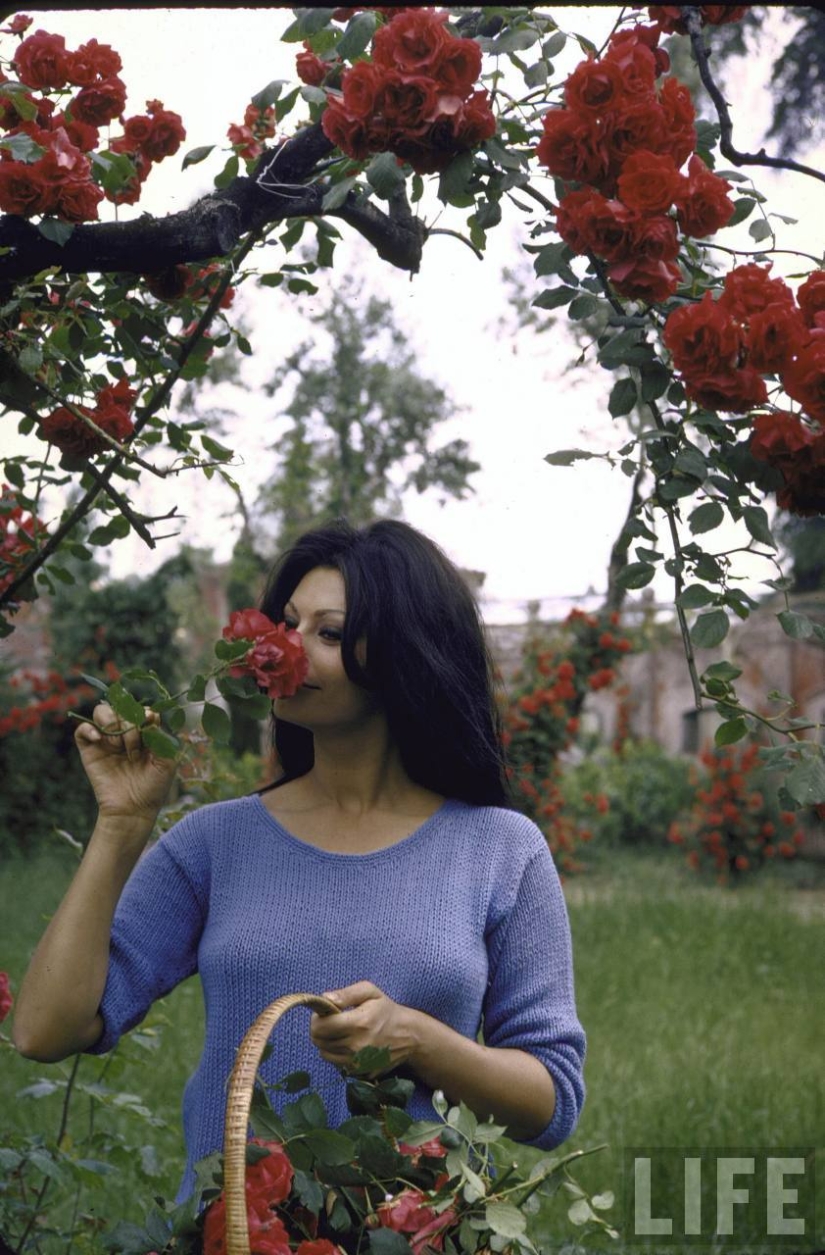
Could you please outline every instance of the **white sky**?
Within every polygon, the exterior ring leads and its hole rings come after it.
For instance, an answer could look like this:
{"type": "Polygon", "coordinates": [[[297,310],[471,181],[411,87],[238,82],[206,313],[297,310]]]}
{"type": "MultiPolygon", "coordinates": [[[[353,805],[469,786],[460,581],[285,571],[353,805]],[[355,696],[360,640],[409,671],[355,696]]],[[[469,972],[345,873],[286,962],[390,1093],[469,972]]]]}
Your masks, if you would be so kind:
{"type": "MultiPolygon", "coordinates": [[[[407,497],[404,517],[436,539],[459,565],[487,572],[483,607],[489,622],[521,619],[527,599],[541,599],[547,614],[564,608],[561,600],[604,589],[607,558],[626,511],[630,481],[601,462],[578,463],[572,468],[550,468],[542,459],[549,451],[576,446],[616,450],[625,440],[625,429],[607,416],[606,401],[616,374],[600,371],[563,375],[575,351],[560,329],[541,337],[506,337],[495,325],[506,306],[500,268],[515,263],[519,247],[505,230],[490,232],[488,257],[480,263],[459,240],[437,236],[426,245],[421,273],[413,279],[373,258],[342,225],[345,238],[335,264],[361,272],[378,295],[390,300],[420,357],[420,369],[446,387],[462,414],[440,430],[435,443],[462,436],[484,469],[474,478],[475,496],[440,508],[433,494],[407,497]]],[[[157,98],[182,115],[188,134],[180,154],[154,168],[136,211],[163,214],[183,209],[208,190],[227,153],[180,173],[181,155],[199,145],[224,144],[228,123],[241,121],[249,98],[274,78],[294,79],[295,46],[280,43],[280,34],[292,18],[289,9],[68,10],[36,11],[34,27],[64,34],[70,48],[93,36],[121,52],[128,94],[126,115],[143,111],[146,99],[157,98]]],[[[150,481],[141,500],[159,513],[176,501],[189,517],[179,540],[212,547],[219,561],[228,557],[236,534],[229,491],[193,472],[173,481],[150,481]]],[[[310,297],[289,304],[274,290],[259,289],[247,299],[255,357],[249,364],[250,381],[262,381],[307,330],[294,311],[313,308],[310,297]]],[[[233,470],[249,502],[274,463],[272,405],[253,392],[241,397],[243,410],[227,434],[244,462],[233,470]]],[[[818,253],[825,198],[820,182],[786,174],[777,179],[758,169],[754,178],[774,209],[802,220],[780,242],[818,253]]],[[[764,69],[751,57],[732,96],[738,146],[759,145],[770,111],[764,69]]],[[[598,42],[609,30],[618,6],[548,7],[566,30],[585,33],[598,42]]],[[[112,573],[147,572],[173,553],[179,541],[166,541],[153,553],[131,538],[112,549],[112,573]]],[[[568,71],[582,58],[574,45],[557,62],[557,70],[568,71]]],[[[448,211],[440,225],[462,226],[459,211],[448,211]]],[[[668,584],[655,585],[658,597],[668,600],[668,584]]],[[[760,569],[755,575],[760,580],[775,572],[760,569]]]]}

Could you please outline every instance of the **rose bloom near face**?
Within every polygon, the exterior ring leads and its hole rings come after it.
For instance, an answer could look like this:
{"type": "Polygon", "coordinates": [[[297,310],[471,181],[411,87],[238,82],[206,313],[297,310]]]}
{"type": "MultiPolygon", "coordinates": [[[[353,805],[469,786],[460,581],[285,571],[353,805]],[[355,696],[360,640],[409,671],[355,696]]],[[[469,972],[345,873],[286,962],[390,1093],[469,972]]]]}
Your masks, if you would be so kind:
{"type": "Polygon", "coordinates": [[[305,682],[292,697],[277,699],[273,707],[276,717],[312,730],[337,727],[351,728],[380,716],[380,706],[375,696],[352,682],[346,674],[341,654],[341,645],[346,608],[344,578],[333,568],[319,567],[308,573],[301,581],[286,604],[283,617],[286,626],[300,631],[309,666],[305,682]]]}

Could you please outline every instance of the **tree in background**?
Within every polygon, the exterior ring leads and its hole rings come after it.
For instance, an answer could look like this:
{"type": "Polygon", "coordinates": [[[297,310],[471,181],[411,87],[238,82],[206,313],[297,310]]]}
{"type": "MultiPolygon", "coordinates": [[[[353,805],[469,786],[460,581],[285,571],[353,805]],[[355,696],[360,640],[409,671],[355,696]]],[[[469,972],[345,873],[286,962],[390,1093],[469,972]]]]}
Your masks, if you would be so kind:
{"type": "Polygon", "coordinates": [[[481,468],[469,456],[469,443],[458,438],[433,449],[430,442],[437,428],[457,412],[444,389],[421,374],[414,349],[396,322],[390,303],[368,294],[360,284],[348,277],[333,290],[328,305],[310,319],[323,338],[302,343],[275,373],[265,390],[277,401],[289,397],[278,413],[292,423],[274,447],[280,459],[275,473],[261,491],[255,512],[265,528],[271,519],[277,528],[277,550],[286,547],[311,525],[342,515],[358,526],[377,516],[400,514],[402,494],[413,487],[419,494],[431,489],[458,500],[470,492],[469,477],[481,468]]]}

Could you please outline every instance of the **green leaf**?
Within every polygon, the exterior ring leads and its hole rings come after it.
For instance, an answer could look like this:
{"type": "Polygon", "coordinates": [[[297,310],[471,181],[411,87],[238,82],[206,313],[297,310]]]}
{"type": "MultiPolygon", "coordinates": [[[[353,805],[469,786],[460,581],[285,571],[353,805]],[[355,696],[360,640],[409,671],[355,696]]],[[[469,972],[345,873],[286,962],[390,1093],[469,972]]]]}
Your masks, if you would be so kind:
{"type": "Polygon", "coordinates": [[[320,1213],[324,1200],[324,1192],[321,1186],[314,1176],[301,1170],[296,1170],[294,1174],[294,1189],[301,1202],[316,1216],[320,1213]]]}
{"type": "Polygon", "coordinates": [[[0,147],[8,152],[13,160],[28,164],[34,163],[47,151],[27,134],[19,133],[14,135],[9,135],[0,139],[0,147]]]}
{"type": "Polygon", "coordinates": [[[322,199],[322,211],[328,212],[341,207],[345,202],[356,182],[356,176],[351,176],[332,184],[322,199]]]}
{"type": "Polygon", "coordinates": [[[772,549],[776,549],[776,544],[771,533],[767,514],[764,508],[759,506],[747,506],[743,512],[743,518],[747,529],[752,537],[772,549]]]}
{"type": "Polygon", "coordinates": [[[809,639],[814,633],[815,625],[807,616],[793,611],[783,611],[776,616],[785,634],[794,639],[801,640],[809,639]]]}
{"type": "Polygon", "coordinates": [[[375,31],[377,23],[377,16],[371,12],[365,12],[357,15],[351,19],[343,35],[336,45],[336,53],[343,60],[353,60],[360,56],[366,49],[375,31]]]}
{"type": "Polygon", "coordinates": [[[742,676],[742,670],[736,667],[727,660],[724,660],[707,667],[703,674],[703,678],[706,676],[727,682],[731,682],[742,676]]]}
{"type": "Polygon", "coordinates": [[[784,779],[784,786],[789,795],[801,806],[818,805],[825,802],[825,762],[822,757],[822,746],[813,746],[818,757],[808,757],[792,769],[784,779]]]}
{"type": "Polygon", "coordinates": [[[569,304],[576,295],[576,289],[565,286],[549,289],[540,292],[532,301],[531,305],[536,308],[549,310],[569,304]]]}
{"type": "Polygon", "coordinates": [[[369,1250],[376,1255],[412,1255],[412,1248],[402,1235],[389,1228],[383,1227],[369,1231],[369,1250]]]}
{"type": "Polygon", "coordinates": [[[690,632],[691,640],[696,648],[713,648],[719,645],[726,637],[729,629],[729,621],[725,611],[721,609],[715,609],[698,617],[690,632]]]}
{"type": "Polygon", "coordinates": [[[699,449],[691,447],[682,448],[677,454],[674,463],[674,470],[691,477],[701,483],[706,479],[708,471],[706,459],[699,449]]]}
{"type": "Polygon", "coordinates": [[[580,1226],[586,1224],[593,1218],[594,1214],[589,1202],[586,1198],[579,1198],[574,1201],[568,1210],[568,1218],[573,1225],[580,1226]]]}
{"type": "Polygon", "coordinates": [[[389,199],[393,192],[405,181],[403,173],[394,155],[389,152],[377,154],[372,160],[366,170],[367,181],[379,197],[383,199],[389,199]]]}
{"type": "Polygon", "coordinates": [[[450,203],[466,194],[473,174],[474,162],[472,153],[467,152],[458,154],[440,175],[437,195],[442,202],[450,203]]]}
{"type": "Polygon", "coordinates": [[[696,609],[709,604],[713,601],[714,595],[711,590],[700,584],[693,584],[686,587],[676,600],[682,609],[696,609]]]}
{"type": "Polygon", "coordinates": [[[198,146],[190,151],[184,157],[181,168],[185,169],[190,166],[200,163],[209,156],[216,146],[214,145],[198,146]]]}
{"type": "Polygon", "coordinates": [[[74,224],[64,222],[54,218],[43,218],[37,226],[39,233],[48,240],[62,247],[68,240],[74,232],[74,224]]]}
{"type": "Polygon", "coordinates": [[[539,249],[534,261],[534,270],[537,277],[548,277],[552,275],[565,275],[570,273],[570,262],[573,257],[572,251],[567,244],[560,242],[545,245],[539,249]]]}
{"type": "Polygon", "coordinates": [[[337,1166],[350,1163],[355,1155],[355,1146],[351,1138],[335,1130],[327,1129],[312,1129],[305,1134],[306,1143],[320,1162],[326,1165],[337,1166]]]}
{"type": "Polygon", "coordinates": [[[604,302],[592,294],[584,292],[576,296],[570,303],[568,310],[568,317],[574,321],[589,317],[599,311],[603,307],[604,302]]]}
{"type": "Polygon", "coordinates": [[[485,1211],[485,1218],[489,1227],[493,1232],[511,1240],[515,1239],[526,1232],[526,1218],[519,1208],[510,1203],[502,1202],[495,1202],[486,1204],[485,1211]]]}
{"type": "Polygon", "coordinates": [[[220,744],[228,743],[231,733],[231,723],[229,717],[223,708],[211,703],[206,703],[203,708],[201,717],[203,729],[206,735],[220,744]]]}
{"type": "Polygon", "coordinates": [[[238,177],[240,165],[238,154],[232,154],[227,161],[223,169],[214,179],[214,183],[215,187],[222,190],[225,189],[238,177]]]}
{"type": "Polygon", "coordinates": [[[206,686],[206,679],[203,675],[199,674],[192,679],[186,696],[190,702],[199,703],[205,700],[206,686]]]}
{"type": "Polygon", "coordinates": [[[734,201],[734,213],[726,225],[729,227],[736,226],[747,218],[756,206],[756,201],[748,197],[741,197],[734,201]]]}
{"type": "Polygon", "coordinates": [[[556,466],[569,466],[578,460],[588,460],[600,456],[591,452],[577,449],[563,450],[545,455],[544,460],[551,465],[556,466]]]}
{"type": "Polygon", "coordinates": [[[757,242],[764,240],[774,234],[770,225],[764,218],[759,218],[750,224],[748,230],[751,237],[757,242]]]}
{"type": "Polygon", "coordinates": [[[605,1210],[609,1209],[614,1205],[615,1199],[614,1193],[608,1190],[596,1195],[592,1196],[590,1202],[593,1207],[600,1210],[605,1210]]]}
{"type": "Polygon", "coordinates": [[[652,564],[645,562],[633,562],[627,564],[619,573],[617,577],[617,583],[622,587],[629,589],[638,589],[644,587],[651,582],[655,574],[655,568],[652,564]]]}
{"type": "Polygon", "coordinates": [[[614,417],[619,417],[631,413],[636,404],[638,396],[636,382],[631,378],[627,377],[618,380],[611,390],[608,403],[609,414],[614,417]]]}
{"type": "Polygon", "coordinates": [[[667,390],[672,380],[672,374],[661,362],[654,361],[644,367],[641,372],[641,395],[644,402],[654,401],[662,397],[667,390]]]}
{"type": "Polygon", "coordinates": [[[749,729],[745,718],[738,716],[720,724],[715,733],[714,742],[717,747],[722,747],[737,742],[747,735],[749,729]]]}
{"type": "Polygon", "coordinates": [[[108,687],[108,700],[113,709],[120,719],[137,727],[141,727],[147,721],[143,705],[135,699],[133,695],[128,692],[118,680],[108,687]]]}
{"type": "Polygon", "coordinates": [[[716,529],[724,520],[724,509],[720,503],[714,501],[702,504],[692,511],[688,520],[690,529],[693,534],[701,534],[716,529]]]}

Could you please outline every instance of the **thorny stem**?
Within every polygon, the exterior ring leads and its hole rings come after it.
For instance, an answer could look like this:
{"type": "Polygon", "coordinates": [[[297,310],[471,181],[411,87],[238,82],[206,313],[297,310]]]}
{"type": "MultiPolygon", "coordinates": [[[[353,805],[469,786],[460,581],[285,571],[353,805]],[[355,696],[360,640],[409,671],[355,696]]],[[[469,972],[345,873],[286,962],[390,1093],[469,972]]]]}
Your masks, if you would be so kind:
{"type": "MultiPolygon", "coordinates": [[[[66,1132],[70,1104],[81,1059],[81,1054],[74,1057],[72,1068],[67,1083],[62,1106],[60,1121],[56,1138],[56,1144],[58,1149],[66,1132]]],[[[29,1235],[36,1221],[51,1181],[51,1177],[45,1177],[32,1208],[28,1223],[18,1244],[18,1250],[22,1252],[29,1235]]]]}
{"type": "Polygon", "coordinates": [[[758,165],[770,168],[785,169],[810,176],[825,182],[825,173],[788,159],[768,156],[763,148],[757,153],[743,153],[736,149],[733,143],[733,126],[727,104],[711,73],[707,51],[702,38],[702,20],[698,6],[682,6],[681,13],[689,34],[693,54],[703,84],[715,106],[720,126],[720,152],[737,165],[758,165]]]}
{"type": "MultiPolygon", "coordinates": [[[[179,360],[174,370],[169,373],[155,391],[135,422],[131,439],[134,439],[166,402],[195,346],[202,337],[217,309],[233,276],[232,272],[245,258],[262,236],[264,228],[260,228],[250,234],[228,268],[194,330],[182,348],[179,360]]],[[[101,492],[109,487],[109,481],[125,460],[119,452],[110,461],[65,520],[4,590],[0,605],[12,603],[14,593],[20,588],[41,568],[62,542],[89,513],[101,492]]]]}

